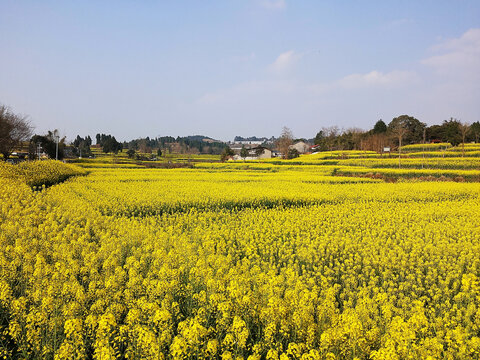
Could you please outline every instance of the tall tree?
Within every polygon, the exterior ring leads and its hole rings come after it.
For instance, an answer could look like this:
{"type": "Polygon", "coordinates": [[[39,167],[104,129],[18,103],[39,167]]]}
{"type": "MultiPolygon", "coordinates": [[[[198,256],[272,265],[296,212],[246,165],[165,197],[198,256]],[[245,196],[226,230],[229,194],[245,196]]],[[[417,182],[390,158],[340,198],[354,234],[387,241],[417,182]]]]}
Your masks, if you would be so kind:
{"type": "Polygon", "coordinates": [[[336,149],[341,150],[355,150],[360,149],[362,140],[364,134],[363,130],[356,128],[350,128],[348,129],[341,132],[343,133],[336,135],[336,139],[331,142],[335,144],[336,149]]]}
{"type": "Polygon", "coordinates": [[[289,147],[293,144],[293,134],[291,130],[287,127],[283,127],[282,132],[276,143],[277,147],[280,151],[282,154],[282,158],[287,158],[288,154],[289,147]]]}
{"type": "Polygon", "coordinates": [[[383,120],[381,119],[380,118],[375,124],[371,132],[373,133],[371,134],[377,134],[386,133],[387,131],[387,126],[383,120]]]}
{"type": "Polygon", "coordinates": [[[240,153],[240,155],[243,159],[243,160],[247,159],[245,158],[248,157],[248,153],[249,155],[247,148],[246,150],[245,146],[242,146],[240,153]]]}
{"type": "Polygon", "coordinates": [[[91,151],[90,147],[92,142],[92,139],[88,136],[84,138],[78,135],[72,143],[73,147],[73,151],[75,155],[82,157],[89,156],[91,155],[91,151]]]}
{"type": "Polygon", "coordinates": [[[329,127],[323,127],[317,134],[315,138],[314,143],[319,146],[319,151],[333,150],[341,144],[338,143],[344,140],[349,138],[347,135],[344,139],[339,139],[339,130],[337,126],[331,126],[329,127]]]}
{"type": "Polygon", "coordinates": [[[446,142],[443,138],[443,129],[441,125],[432,125],[426,128],[426,137],[427,141],[434,142],[446,142]]]}
{"type": "Polygon", "coordinates": [[[233,156],[234,154],[233,150],[228,146],[227,147],[226,146],[222,152],[221,156],[221,160],[222,162],[226,161],[229,157],[233,156]]]}
{"type": "Polygon", "coordinates": [[[112,152],[116,154],[120,151],[121,151],[123,147],[122,144],[117,141],[114,136],[107,135],[103,141],[102,149],[104,153],[107,153],[112,152]]]}
{"type": "Polygon", "coordinates": [[[462,137],[462,157],[466,156],[465,155],[465,145],[466,137],[468,133],[470,130],[470,124],[466,123],[466,122],[464,123],[460,122],[459,126],[462,137]]]}
{"type": "Polygon", "coordinates": [[[383,152],[385,147],[390,147],[392,146],[390,138],[388,137],[386,133],[382,133],[378,134],[370,134],[365,136],[362,140],[361,145],[362,143],[361,150],[366,150],[375,151],[379,153],[383,154],[383,152]]]}
{"type": "MultiPolygon", "coordinates": [[[[38,144],[47,155],[50,159],[55,159],[57,155],[57,140],[55,137],[55,131],[48,131],[47,135],[35,135],[31,138],[29,148],[29,157],[33,159],[35,158],[35,156],[38,144]]],[[[64,159],[65,140],[65,136],[59,140],[58,145],[58,159],[64,159]]]]}
{"type": "Polygon", "coordinates": [[[478,120],[470,125],[470,132],[473,136],[476,143],[478,143],[480,138],[480,123],[478,120]]]}
{"type": "Polygon", "coordinates": [[[442,137],[442,141],[451,143],[454,147],[460,144],[462,140],[462,136],[460,128],[460,121],[452,117],[448,120],[444,120],[440,127],[440,132],[442,137]]]}
{"type": "Polygon", "coordinates": [[[314,139],[314,144],[317,145],[318,145],[318,150],[320,151],[324,151],[328,150],[326,138],[326,135],[323,130],[320,130],[316,135],[314,139]]]}
{"type": "Polygon", "coordinates": [[[423,138],[423,132],[426,127],[426,124],[421,122],[417,119],[411,116],[407,115],[402,115],[395,118],[389,123],[387,128],[391,133],[393,129],[397,129],[401,128],[404,129],[404,135],[403,139],[406,144],[414,143],[420,143],[423,138]]]}
{"type": "Polygon", "coordinates": [[[0,105],[0,152],[3,156],[3,160],[7,161],[13,150],[23,142],[28,140],[32,132],[32,127],[26,116],[13,113],[9,108],[3,105],[0,105]]]}
{"type": "Polygon", "coordinates": [[[398,140],[398,152],[399,158],[398,156],[398,161],[399,169],[401,166],[401,153],[402,141],[404,137],[408,132],[407,125],[401,121],[398,121],[389,129],[392,135],[396,137],[398,140]]]}

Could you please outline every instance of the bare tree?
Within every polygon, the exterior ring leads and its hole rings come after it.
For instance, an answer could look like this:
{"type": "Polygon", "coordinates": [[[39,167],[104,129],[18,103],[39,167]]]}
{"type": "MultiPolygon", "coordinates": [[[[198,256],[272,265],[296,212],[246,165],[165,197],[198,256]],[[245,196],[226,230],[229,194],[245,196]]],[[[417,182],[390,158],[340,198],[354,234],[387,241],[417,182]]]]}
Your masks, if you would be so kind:
{"type": "Polygon", "coordinates": [[[385,147],[392,147],[393,145],[392,140],[384,133],[380,133],[376,134],[368,135],[361,139],[363,147],[362,145],[359,150],[366,150],[375,151],[383,155],[383,151],[385,147]]]}
{"type": "Polygon", "coordinates": [[[282,158],[287,158],[288,154],[289,147],[293,144],[293,134],[291,130],[287,127],[283,127],[282,132],[278,140],[277,141],[277,147],[280,151],[282,154],[282,158]]]}
{"type": "Polygon", "coordinates": [[[336,149],[337,141],[336,141],[338,137],[340,134],[340,129],[336,126],[331,126],[327,127],[323,127],[322,130],[325,135],[326,144],[327,150],[332,151],[336,149]]]}
{"type": "Polygon", "coordinates": [[[393,136],[395,136],[398,140],[398,152],[399,156],[398,160],[399,168],[401,167],[401,150],[403,137],[407,134],[408,130],[405,125],[400,122],[398,122],[395,126],[391,128],[391,132],[393,136]]]}
{"type": "Polygon", "coordinates": [[[465,155],[465,143],[466,137],[469,132],[470,128],[470,124],[466,123],[468,122],[462,123],[462,121],[459,125],[462,137],[462,157],[466,156],[465,155]]]}
{"type": "Polygon", "coordinates": [[[5,161],[7,160],[15,148],[20,145],[22,141],[28,140],[32,134],[32,127],[26,116],[13,113],[10,108],[0,104],[0,153],[2,154],[5,161]]]}
{"type": "Polygon", "coordinates": [[[353,148],[352,150],[356,150],[360,149],[360,146],[364,132],[362,129],[353,127],[355,128],[353,128],[347,129],[347,133],[351,133],[351,137],[353,148]]]}
{"type": "Polygon", "coordinates": [[[139,152],[142,153],[151,153],[151,149],[147,144],[147,143],[146,139],[141,139],[138,146],[139,148],[139,152]]]}

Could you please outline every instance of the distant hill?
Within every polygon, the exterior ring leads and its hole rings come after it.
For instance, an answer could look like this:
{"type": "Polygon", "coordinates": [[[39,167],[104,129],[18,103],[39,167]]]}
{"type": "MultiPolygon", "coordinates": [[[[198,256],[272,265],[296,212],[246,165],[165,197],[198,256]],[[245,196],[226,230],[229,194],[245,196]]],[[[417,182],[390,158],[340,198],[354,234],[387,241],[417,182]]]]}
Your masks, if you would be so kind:
{"type": "Polygon", "coordinates": [[[189,153],[212,154],[220,154],[227,145],[223,141],[217,140],[207,136],[201,135],[192,135],[183,137],[163,136],[152,138],[149,137],[136,139],[123,143],[123,148],[130,149],[144,153],[150,153],[159,149],[163,152],[167,151],[171,153],[189,153]]]}
{"type": "Polygon", "coordinates": [[[224,141],[214,139],[210,137],[202,135],[193,135],[189,136],[183,137],[183,139],[187,139],[191,141],[198,141],[210,143],[214,143],[214,142],[218,143],[222,143],[224,141]]]}

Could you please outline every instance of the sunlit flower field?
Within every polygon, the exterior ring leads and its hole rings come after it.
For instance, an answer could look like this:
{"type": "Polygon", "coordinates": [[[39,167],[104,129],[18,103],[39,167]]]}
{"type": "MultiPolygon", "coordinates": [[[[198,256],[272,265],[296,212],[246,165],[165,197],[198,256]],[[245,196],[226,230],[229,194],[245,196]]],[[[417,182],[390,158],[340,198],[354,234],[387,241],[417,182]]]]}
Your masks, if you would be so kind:
{"type": "MultiPolygon", "coordinates": [[[[35,171],[23,171],[21,177],[12,166],[0,166],[0,356],[6,359],[385,359],[478,359],[480,355],[480,182],[400,181],[393,183],[366,177],[338,176],[331,166],[205,165],[190,169],[155,169],[98,166],[84,169],[71,165],[32,162],[35,171]],[[56,166],[58,185],[52,175],[52,166],[56,166]],[[47,178],[49,183],[39,189],[37,185],[47,178]]],[[[478,171],[466,160],[462,160],[458,171],[478,171]]]]}

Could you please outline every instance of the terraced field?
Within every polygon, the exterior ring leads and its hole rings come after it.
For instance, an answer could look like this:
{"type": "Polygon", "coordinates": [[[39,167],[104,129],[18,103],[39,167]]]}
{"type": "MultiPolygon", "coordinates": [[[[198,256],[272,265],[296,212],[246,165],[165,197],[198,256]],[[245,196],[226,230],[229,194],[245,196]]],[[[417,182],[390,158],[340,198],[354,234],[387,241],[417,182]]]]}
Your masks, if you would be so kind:
{"type": "Polygon", "coordinates": [[[478,359],[480,352],[480,195],[478,157],[429,158],[421,169],[417,158],[405,158],[405,168],[398,169],[397,159],[345,154],[324,156],[312,155],[289,161],[271,162],[195,163],[192,169],[150,169],[138,164],[127,166],[108,161],[84,162],[80,166],[43,162],[23,164],[24,170],[7,165],[0,166],[0,353],[4,358],[107,359],[415,359],[419,358],[478,359]],[[397,182],[386,182],[386,176],[361,176],[384,171],[397,182]],[[44,179],[57,184],[35,191],[44,179]]]}

